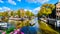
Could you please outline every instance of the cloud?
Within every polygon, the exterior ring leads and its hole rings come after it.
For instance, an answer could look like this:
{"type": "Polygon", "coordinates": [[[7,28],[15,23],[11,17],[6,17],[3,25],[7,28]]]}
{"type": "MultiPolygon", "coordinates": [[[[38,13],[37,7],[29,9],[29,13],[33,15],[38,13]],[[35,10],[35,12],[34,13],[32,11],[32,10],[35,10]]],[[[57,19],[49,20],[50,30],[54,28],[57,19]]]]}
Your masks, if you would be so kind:
{"type": "Polygon", "coordinates": [[[24,11],[28,11],[26,10],[33,11],[29,9],[28,9],[24,9],[24,11]]]}
{"type": "Polygon", "coordinates": [[[20,2],[22,1],[20,0],[16,0],[20,2]]]}
{"type": "Polygon", "coordinates": [[[40,7],[38,7],[33,10],[35,11],[39,11],[40,9],[40,7]]]}
{"type": "Polygon", "coordinates": [[[24,11],[27,11],[27,9],[24,9],[24,11]]]}
{"type": "Polygon", "coordinates": [[[1,11],[3,9],[1,8],[0,8],[1,11]]]}
{"type": "Polygon", "coordinates": [[[16,5],[15,1],[11,0],[9,0],[7,1],[11,4],[16,5]]]}
{"type": "Polygon", "coordinates": [[[12,10],[10,8],[6,7],[0,7],[0,11],[2,12],[3,11],[7,11],[12,10]]]}
{"type": "Polygon", "coordinates": [[[40,7],[38,7],[32,10],[28,9],[24,9],[24,11],[30,10],[29,11],[35,14],[37,14],[40,9],[40,7]]]}
{"type": "Polygon", "coordinates": [[[7,7],[3,7],[3,8],[6,12],[6,10],[11,10],[11,9],[7,7]]]}
{"type": "Polygon", "coordinates": [[[1,0],[0,0],[1,3],[5,3],[1,0]]]}
{"type": "Polygon", "coordinates": [[[25,0],[30,3],[36,2],[36,0],[25,0]]]}
{"type": "Polygon", "coordinates": [[[27,2],[32,3],[39,3],[44,4],[42,3],[46,3],[50,0],[26,0],[27,2]]]}
{"type": "Polygon", "coordinates": [[[33,13],[36,14],[37,14],[40,9],[40,7],[36,7],[38,8],[33,9],[33,13]]]}

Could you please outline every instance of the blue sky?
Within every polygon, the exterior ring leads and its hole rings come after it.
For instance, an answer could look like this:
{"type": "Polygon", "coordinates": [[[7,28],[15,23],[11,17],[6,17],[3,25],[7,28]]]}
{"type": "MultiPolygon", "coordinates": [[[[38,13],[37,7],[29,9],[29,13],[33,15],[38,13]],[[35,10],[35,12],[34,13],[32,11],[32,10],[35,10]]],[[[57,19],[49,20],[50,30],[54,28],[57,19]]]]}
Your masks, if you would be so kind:
{"type": "Polygon", "coordinates": [[[16,10],[20,9],[29,10],[33,12],[34,13],[38,12],[36,11],[39,10],[41,6],[45,3],[54,4],[59,1],[57,0],[0,0],[0,11],[12,10],[16,10]]]}

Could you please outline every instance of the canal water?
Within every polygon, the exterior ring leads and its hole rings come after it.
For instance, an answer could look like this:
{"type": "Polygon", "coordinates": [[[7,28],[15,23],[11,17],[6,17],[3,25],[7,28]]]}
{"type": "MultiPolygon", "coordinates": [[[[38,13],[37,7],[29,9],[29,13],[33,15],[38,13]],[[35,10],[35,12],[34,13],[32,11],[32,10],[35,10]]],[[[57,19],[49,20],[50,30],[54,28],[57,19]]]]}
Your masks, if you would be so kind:
{"type": "Polygon", "coordinates": [[[38,32],[41,34],[42,32],[40,28],[39,30],[38,18],[39,17],[36,17],[29,22],[32,24],[36,24],[31,27],[34,27],[37,31],[38,32]]]}
{"type": "Polygon", "coordinates": [[[37,34],[39,31],[39,34],[41,34],[41,30],[39,29],[38,18],[39,17],[36,17],[30,21],[30,24],[35,24],[32,26],[26,26],[22,28],[21,29],[22,32],[24,32],[24,34],[37,34]]]}
{"type": "MultiPolygon", "coordinates": [[[[39,31],[41,33],[42,31],[39,29],[39,24],[38,24],[38,17],[36,17],[30,21],[31,24],[35,24],[32,26],[31,27],[29,26],[29,27],[27,27],[27,32],[29,30],[29,33],[30,31],[33,32],[36,30],[36,31],[39,31]],[[34,30],[34,31],[31,31],[31,30],[34,30]]],[[[56,31],[60,32],[60,29],[59,28],[54,27],[56,31]]],[[[10,24],[8,24],[8,28],[10,28],[12,26],[12,27],[15,27],[10,24]]],[[[21,28],[24,29],[25,31],[26,27],[21,28]]]]}
{"type": "MultiPolygon", "coordinates": [[[[38,18],[39,17],[34,17],[36,18],[32,19],[30,23],[32,24],[36,24],[32,27],[34,27],[38,30],[36,31],[39,31],[38,27],[39,29],[38,18]]],[[[60,28],[53,26],[52,28],[56,31],[60,33],[60,28]]],[[[41,33],[41,30],[40,31],[41,33]]]]}
{"type": "Polygon", "coordinates": [[[38,28],[39,28],[38,19],[38,17],[36,17],[29,22],[32,24],[36,24],[32,26],[38,28]]]}

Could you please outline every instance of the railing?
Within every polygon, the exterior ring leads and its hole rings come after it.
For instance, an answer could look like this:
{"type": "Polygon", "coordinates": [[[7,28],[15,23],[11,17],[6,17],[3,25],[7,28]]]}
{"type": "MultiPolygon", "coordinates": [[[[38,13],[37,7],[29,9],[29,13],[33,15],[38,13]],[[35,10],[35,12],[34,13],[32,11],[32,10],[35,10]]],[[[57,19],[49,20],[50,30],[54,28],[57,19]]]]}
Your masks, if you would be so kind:
{"type": "Polygon", "coordinates": [[[27,18],[9,18],[9,20],[18,20],[16,21],[21,20],[23,19],[24,20],[27,18]]]}

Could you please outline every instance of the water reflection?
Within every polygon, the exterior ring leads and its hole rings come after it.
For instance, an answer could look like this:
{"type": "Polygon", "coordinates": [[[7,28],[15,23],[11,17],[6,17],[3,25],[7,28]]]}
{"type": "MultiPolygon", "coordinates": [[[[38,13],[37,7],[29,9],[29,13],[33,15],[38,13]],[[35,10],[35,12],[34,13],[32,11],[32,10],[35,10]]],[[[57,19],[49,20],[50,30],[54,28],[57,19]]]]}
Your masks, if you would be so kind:
{"type": "MultiPolygon", "coordinates": [[[[30,21],[30,24],[35,24],[32,26],[25,26],[21,28],[20,27],[20,31],[24,33],[25,34],[38,34],[36,33],[41,32],[39,34],[43,33],[42,32],[39,27],[41,27],[39,25],[41,24],[38,24],[38,17],[36,17],[30,21]]],[[[15,28],[15,26],[9,23],[7,25],[8,30],[10,30],[10,28],[14,28],[12,30],[16,29],[15,28]]],[[[59,29],[60,28],[53,27],[57,29],[54,30],[58,30],[56,31],[60,32],[59,29]]]]}

